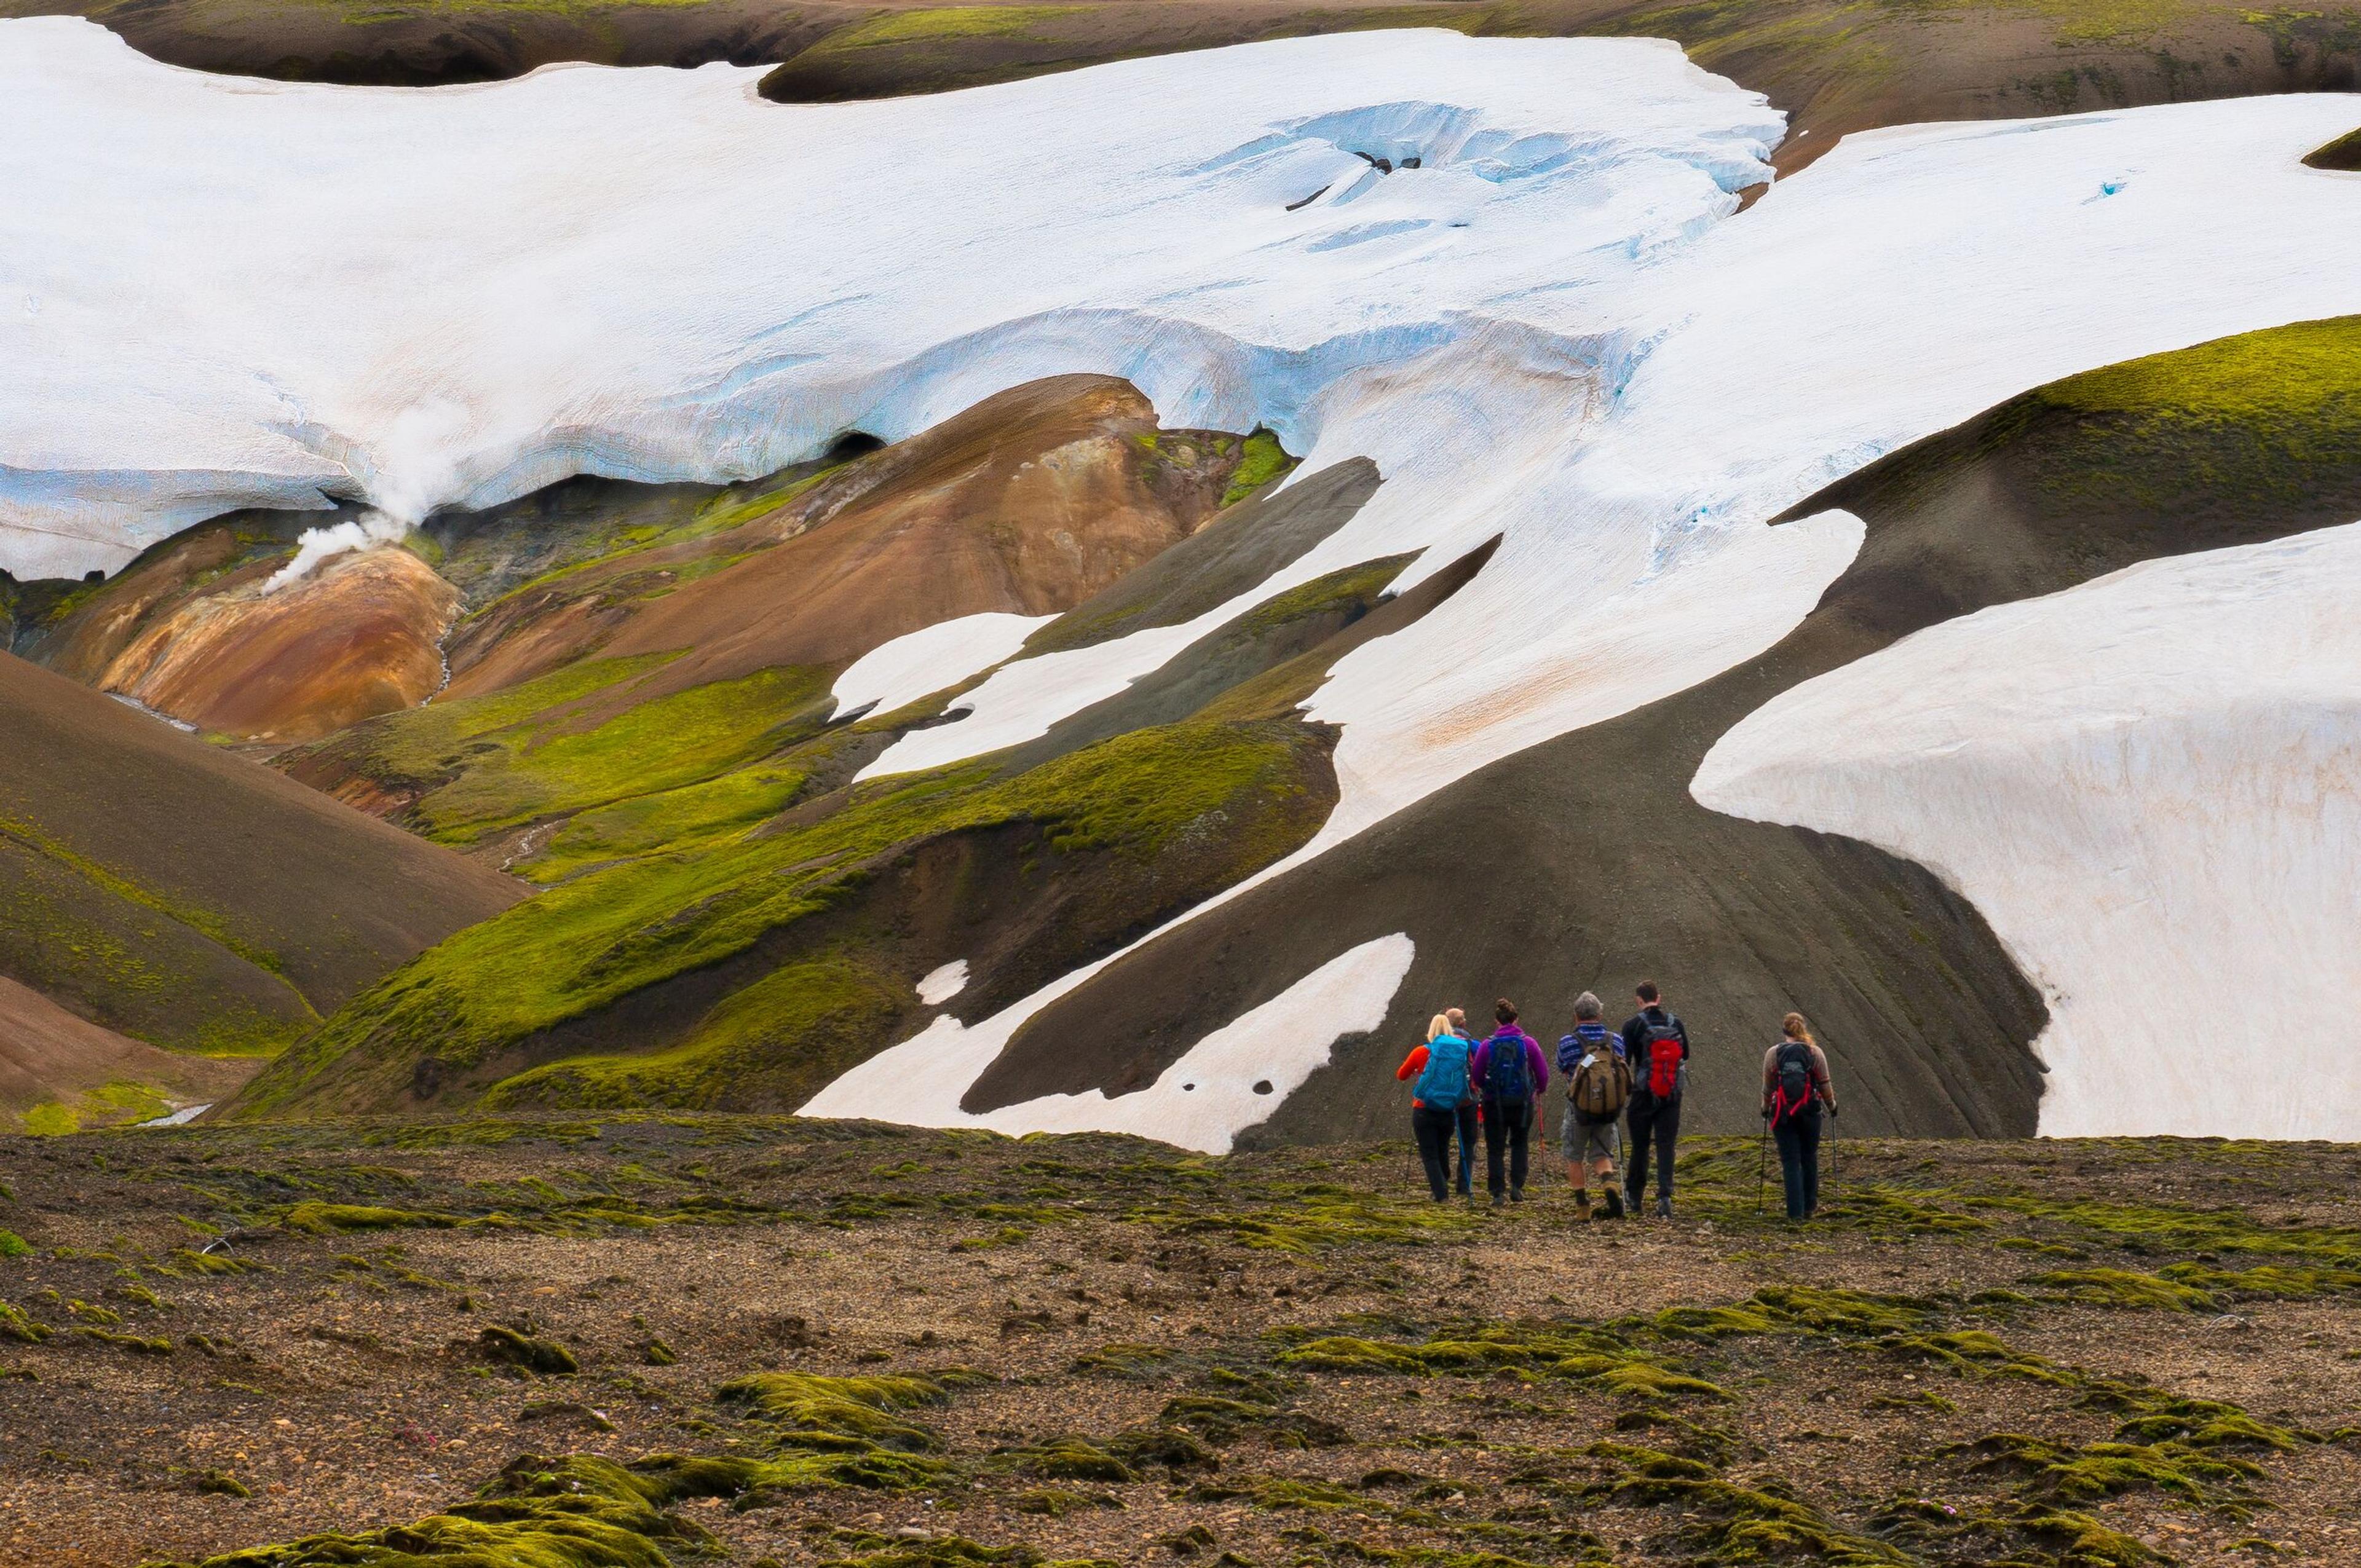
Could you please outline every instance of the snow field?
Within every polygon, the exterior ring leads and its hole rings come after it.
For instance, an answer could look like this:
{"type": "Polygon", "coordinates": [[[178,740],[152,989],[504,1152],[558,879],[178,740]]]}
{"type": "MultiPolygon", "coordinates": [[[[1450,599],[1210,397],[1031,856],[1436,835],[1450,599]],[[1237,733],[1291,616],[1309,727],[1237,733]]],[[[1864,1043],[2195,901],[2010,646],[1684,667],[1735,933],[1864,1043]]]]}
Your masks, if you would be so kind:
{"type": "Polygon", "coordinates": [[[1929,866],[1973,903],[2047,997],[2053,1016],[2037,1047],[2050,1071],[2039,1126],[2045,1135],[2177,1135],[2351,1139],[2361,1127],[2361,1090],[2344,1030],[2361,997],[2361,523],[2261,544],[2148,562],[2052,596],[1993,608],[1931,628],[1784,693],[1733,728],[1704,760],[1691,791],[1709,809],[1855,837],[1929,866]]]}

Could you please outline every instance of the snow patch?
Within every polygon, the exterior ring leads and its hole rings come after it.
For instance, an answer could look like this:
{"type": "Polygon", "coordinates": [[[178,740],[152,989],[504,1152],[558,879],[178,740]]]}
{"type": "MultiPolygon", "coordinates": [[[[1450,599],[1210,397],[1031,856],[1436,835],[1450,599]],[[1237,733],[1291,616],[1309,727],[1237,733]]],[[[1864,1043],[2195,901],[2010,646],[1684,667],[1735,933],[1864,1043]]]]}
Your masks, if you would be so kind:
{"type": "Polygon", "coordinates": [[[1782,694],[1731,729],[1707,756],[1691,786],[1702,805],[1736,816],[1849,835],[1928,866],[1975,905],[2048,998],[2052,1017],[2037,1047],[2050,1070],[2038,1127],[2045,1135],[2182,1135],[2351,1140],[2361,1135],[2361,1084],[2336,1022],[2361,1010],[2361,523],[2259,544],[2149,562],[2048,597],[1989,609],[1932,628],[1782,694]]]}
{"type": "Polygon", "coordinates": [[[1130,1133],[1211,1154],[1227,1154],[1239,1132],[1268,1118],[1328,1058],[1336,1039],[1378,1028],[1416,953],[1407,935],[1396,934],[1358,945],[1321,966],[1283,992],[1199,1041],[1145,1090],[1111,1098],[1103,1091],[1045,1096],[976,1116],[959,1110],[959,1102],[1026,1019],[1097,970],[1098,964],[1063,979],[972,1028],[948,1014],[938,1016],[924,1032],[851,1069],[797,1111],[804,1116],[880,1119],[918,1125],[985,1127],[1005,1133],[1106,1131],[1130,1133]]]}
{"type": "Polygon", "coordinates": [[[839,715],[866,709],[888,714],[919,698],[955,685],[1015,655],[1030,634],[1057,617],[1028,617],[1012,613],[986,612],[951,620],[900,636],[862,656],[840,674],[833,689],[839,715]]]}
{"type": "Polygon", "coordinates": [[[969,960],[962,959],[946,963],[930,971],[917,981],[916,989],[922,1003],[928,1006],[939,1006],[962,991],[969,981],[969,960]]]}

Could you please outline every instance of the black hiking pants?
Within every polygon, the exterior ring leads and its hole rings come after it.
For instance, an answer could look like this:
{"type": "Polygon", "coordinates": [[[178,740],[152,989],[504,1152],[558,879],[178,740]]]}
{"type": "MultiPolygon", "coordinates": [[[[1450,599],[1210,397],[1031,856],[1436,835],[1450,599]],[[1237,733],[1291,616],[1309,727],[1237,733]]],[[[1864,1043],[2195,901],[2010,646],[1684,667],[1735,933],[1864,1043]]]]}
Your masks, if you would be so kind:
{"type": "MultiPolygon", "coordinates": [[[[1457,1112],[1417,1106],[1411,1112],[1412,1130],[1433,1201],[1444,1201],[1449,1197],[1452,1142],[1455,1133],[1462,1133],[1463,1122],[1472,1122],[1473,1107],[1463,1105],[1457,1112]]],[[[1461,1139],[1459,1176],[1461,1190],[1465,1192],[1471,1175],[1470,1157],[1472,1126],[1467,1126],[1461,1139]]]]}
{"type": "Polygon", "coordinates": [[[1652,1096],[1635,1096],[1630,1103],[1627,1191],[1634,1212],[1641,1209],[1646,1190],[1652,1141],[1655,1150],[1660,1201],[1670,1202],[1675,1188],[1674,1174],[1682,1102],[1676,1097],[1660,1101],[1652,1096]]]}
{"type": "Polygon", "coordinates": [[[1507,1157],[1507,1190],[1521,1195],[1527,1179],[1529,1166],[1529,1136],[1534,1119],[1534,1108],[1531,1101],[1512,1102],[1487,1100],[1484,1103],[1482,1119],[1487,1161],[1488,1190],[1496,1200],[1503,1194],[1504,1152],[1507,1157]]]}
{"type": "Polygon", "coordinates": [[[1783,1121],[1773,1128],[1782,1168],[1787,1217],[1791,1220],[1806,1220],[1815,1212],[1818,1194],[1818,1151],[1822,1130],[1822,1116],[1817,1105],[1783,1121]]]}

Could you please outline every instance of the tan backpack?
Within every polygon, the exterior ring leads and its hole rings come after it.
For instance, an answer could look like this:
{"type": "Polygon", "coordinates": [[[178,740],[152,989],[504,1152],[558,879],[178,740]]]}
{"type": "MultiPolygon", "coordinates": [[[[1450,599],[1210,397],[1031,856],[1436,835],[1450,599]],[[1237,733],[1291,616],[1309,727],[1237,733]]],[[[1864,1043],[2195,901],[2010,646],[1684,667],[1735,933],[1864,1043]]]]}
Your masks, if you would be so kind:
{"type": "Polygon", "coordinates": [[[1569,1080],[1568,1096],[1577,1112],[1594,1121],[1607,1120],[1620,1113],[1628,1103],[1633,1086],[1633,1076],[1626,1060],[1607,1043],[1588,1057],[1586,1065],[1579,1066],[1569,1080]]]}

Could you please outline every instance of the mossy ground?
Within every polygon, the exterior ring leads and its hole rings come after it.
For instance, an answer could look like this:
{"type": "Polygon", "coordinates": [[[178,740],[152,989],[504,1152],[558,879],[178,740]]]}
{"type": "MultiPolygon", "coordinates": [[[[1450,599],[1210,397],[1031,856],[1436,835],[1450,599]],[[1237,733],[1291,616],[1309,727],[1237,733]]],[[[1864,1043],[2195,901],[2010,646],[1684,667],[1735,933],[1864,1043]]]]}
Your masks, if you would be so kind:
{"type": "Polygon", "coordinates": [[[1478,1565],[1796,1563],[2107,1568],[2255,1561],[2344,1562],[2361,1538],[2361,1342],[2353,1270],[2352,1149],[2180,1143],[1840,1145],[1830,1223],[1799,1232],[1755,1210],[1751,1148],[1704,1141],[1685,1164],[1687,1216],[1674,1224],[1578,1225],[1554,1182],[1503,1215],[1424,1201],[1405,1144],[1206,1159],[1116,1137],[1005,1139],[777,1119],[645,1115],[108,1133],[0,1144],[1,1218],[28,1241],[0,1270],[0,1560],[82,1567],[159,1559],[240,1568],[683,1568],[689,1563],[1250,1563],[1478,1565]]]}

